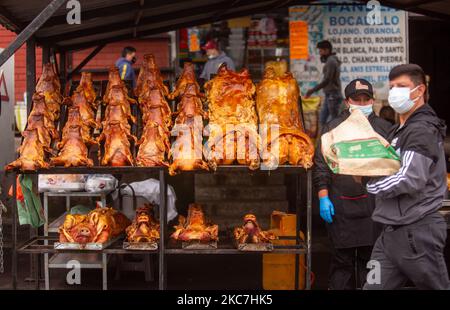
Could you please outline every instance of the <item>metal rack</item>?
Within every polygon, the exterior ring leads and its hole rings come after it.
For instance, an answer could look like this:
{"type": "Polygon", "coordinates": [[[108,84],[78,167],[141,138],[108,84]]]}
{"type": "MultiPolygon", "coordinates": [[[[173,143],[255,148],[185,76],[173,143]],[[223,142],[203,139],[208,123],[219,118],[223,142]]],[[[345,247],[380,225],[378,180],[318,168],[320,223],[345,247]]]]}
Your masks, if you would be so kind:
{"type": "MultiPolygon", "coordinates": [[[[103,272],[103,289],[107,288],[106,266],[109,255],[139,254],[159,254],[159,290],[165,290],[167,283],[167,264],[166,255],[188,254],[197,255],[260,255],[268,252],[243,252],[233,247],[232,243],[219,242],[219,248],[212,250],[188,250],[168,244],[167,223],[167,169],[162,167],[88,167],[66,168],[57,167],[33,172],[24,172],[30,174],[65,174],[108,173],[112,174],[147,173],[151,176],[158,175],[161,195],[159,205],[160,223],[160,242],[157,250],[137,251],[122,249],[120,241],[102,250],[89,252],[101,254],[104,265],[103,272]]],[[[299,234],[300,228],[300,211],[299,196],[301,192],[301,182],[297,182],[296,186],[297,196],[296,204],[297,226],[297,233],[295,237],[283,239],[296,239],[296,245],[275,246],[271,254],[296,254],[296,288],[298,288],[299,255],[306,255],[306,289],[311,289],[311,252],[312,200],[312,179],[311,170],[306,170],[300,167],[286,166],[280,166],[275,170],[269,171],[261,170],[251,171],[245,166],[219,166],[216,173],[248,172],[254,174],[265,174],[280,173],[297,175],[297,181],[301,174],[306,174],[306,240],[302,241],[299,234]]],[[[17,208],[12,208],[13,223],[12,260],[13,289],[17,289],[17,258],[19,254],[30,254],[34,256],[47,255],[54,253],[86,253],[86,250],[62,250],[54,248],[53,243],[57,241],[55,237],[43,236],[34,237],[20,246],[17,245],[17,208]]],[[[13,197],[16,197],[16,182],[13,182],[13,197]]],[[[215,173],[204,171],[191,171],[186,173],[215,173]]],[[[36,281],[36,289],[39,289],[39,281],[36,281]]],[[[38,268],[34,268],[37,280],[37,272],[38,268]]],[[[19,172],[12,172],[15,176],[19,172]]]]}

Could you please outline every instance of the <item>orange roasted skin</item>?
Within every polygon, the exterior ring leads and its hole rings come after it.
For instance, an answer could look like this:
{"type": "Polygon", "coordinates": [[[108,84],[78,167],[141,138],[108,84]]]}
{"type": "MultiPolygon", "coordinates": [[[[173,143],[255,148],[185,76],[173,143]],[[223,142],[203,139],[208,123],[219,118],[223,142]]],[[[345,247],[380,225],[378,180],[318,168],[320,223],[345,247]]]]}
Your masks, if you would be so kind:
{"type": "Polygon", "coordinates": [[[273,240],[277,239],[277,236],[271,232],[263,231],[260,227],[254,214],[246,214],[243,219],[243,223],[242,227],[236,227],[233,232],[234,238],[238,244],[253,243],[267,243],[273,240]]]}
{"type": "MultiPolygon", "coordinates": [[[[103,156],[100,160],[100,164],[104,166],[133,166],[134,162],[133,157],[130,150],[130,140],[136,141],[136,137],[132,135],[127,133],[127,130],[124,125],[117,121],[109,122],[104,128],[97,140],[99,142],[104,142],[104,152],[103,156]]],[[[101,155],[100,148],[99,150],[99,156],[101,155]]]]}
{"type": "Polygon", "coordinates": [[[159,230],[160,224],[154,217],[153,211],[154,205],[146,204],[145,205],[137,209],[135,218],[131,224],[131,225],[126,228],[127,240],[130,242],[155,242],[160,239],[159,230]]]}
{"type": "Polygon", "coordinates": [[[50,113],[54,115],[54,119],[59,119],[60,107],[63,99],[61,93],[61,87],[59,79],[57,76],[51,63],[46,63],[48,64],[44,64],[42,73],[36,85],[35,92],[44,94],[46,104],[48,109],[50,113]]]}
{"type": "Polygon", "coordinates": [[[187,219],[182,216],[179,216],[179,224],[174,227],[175,231],[171,237],[176,240],[187,241],[200,241],[205,242],[218,240],[218,225],[209,223],[206,221],[204,213],[201,206],[194,203],[189,205],[187,219]]]}
{"type": "Polygon", "coordinates": [[[144,126],[141,137],[138,142],[139,148],[136,160],[137,166],[168,166],[167,158],[170,148],[169,136],[172,123],[171,110],[166,99],[168,95],[168,88],[164,85],[161,74],[152,54],[146,54],[137,80],[137,85],[135,89],[135,93],[138,97],[139,106],[142,112],[142,118],[144,126]]]}
{"type": "Polygon", "coordinates": [[[176,83],[174,91],[167,97],[172,100],[177,98],[183,96],[185,91],[188,84],[194,84],[195,94],[203,100],[204,95],[200,91],[200,87],[197,81],[195,73],[195,67],[193,63],[189,62],[184,62],[183,70],[179,78],[176,83]]]}
{"type": "Polygon", "coordinates": [[[72,96],[65,99],[64,103],[69,105],[71,107],[78,107],[80,115],[83,122],[92,128],[98,128],[99,126],[95,119],[95,113],[88,101],[83,91],[77,91],[77,90],[73,92],[72,96]]]}
{"type": "Polygon", "coordinates": [[[172,159],[169,169],[169,174],[174,175],[179,171],[189,171],[199,169],[209,170],[207,163],[203,159],[203,120],[208,118],[207,113],[203,110],[201,98],[197,93],[197,85],[193,83],[184,84],[185,88],[178,104],[177,112],[172,114],[176,115],[175,125],[171,134],[177,137],[171,148],[170,156],[172,159]]]}
{"type": "Polygon", "coordinates": [[[20,147],[19,148],[19,158],[14,161],[6,166],[4,170],[8,171],[16,168],[23,171],[34,171],[41,168],[48,168],[49,166],[45,159],[44,145],[40,142],[39,138],[38,129],[27,129],[21,134],[24,138],[20,147]]]}
{"type": "Polygon", "coordinates": [[[88,102],[91,106],[93,110],[97,110],[98,105],[96,101],[96,96],[97,98],[96,92],[94,88],[92,80],[92,76],[90,72],[82,72],[80,82],[76,90],[79,91],[83,92],[88,102]]]}
{"type": "Polygon", "coordinates": [[[256,101],[258,114],[260,122],[260,132],[262,139],[262,153],[263,163],[269,168],[276,168],[277,165],[288,163],[292,165],[299,165],[309,169],[313,163],[314,146],[311,140],[304,130],[300,120],[298,104],[300,94],[297,82],[290,72],[286,72],[287,66],[285,62],[270,62],[266,67],[263,79],[257,87],[257,94],[256,101]],[[264,128],[264,135],[262,128],[264,128]]]}
{"type": "Polygon", "coordinates": [[[240,164],[249,166],[251,170],[258,169],[260,161],[259,157],[260,143],[260,139],[257,130],[257,116],[253,97],[255,93],[255,86],[251,80],[247,69],[237,72],[228,69],[224,63],[219,68],[216,76],[205,84],[209,108],[209,117],[208,164],[214,171],[218,165],[227,165],[235,163],[236,161],[240,164]]]}
{"type": "Polygon", "coordinates": [[[59,241],[63,243],[78,243],[84,245],[88,243],[104,243],[122,234],[126,228],[130,225],[130,221],[120,212],[111,208],[98,208],[93,210],[86,215],[70,214],[67,215],[63,224],[59,229],[60,236],[59,241]]]}
{"type": "Polygon", "coordinates": [[[93,166],[93,161],[88,158],[88,149],[83,141],[82,130],[81,126],[73,125],[69,127],[66,125],[64,134],[61,142],[58,143],[58,149],[60,149],[58,156],[51,158],[51,163],[52,165],[68,167],[87,166],[93,166]]]}

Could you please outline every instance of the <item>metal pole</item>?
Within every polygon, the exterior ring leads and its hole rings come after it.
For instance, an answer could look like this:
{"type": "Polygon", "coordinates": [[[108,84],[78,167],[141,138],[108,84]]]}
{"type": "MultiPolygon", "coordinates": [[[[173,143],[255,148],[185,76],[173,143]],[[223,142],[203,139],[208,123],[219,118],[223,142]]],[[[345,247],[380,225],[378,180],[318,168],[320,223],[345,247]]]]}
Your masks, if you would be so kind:
{"type": "Polygon", "coordinates": [[[43,45],[42,50],[42,65],[46,64],[50,62],[50,47],[47,45],[43,45]]]}
{"type": "Polygon", "coordinates": [[[4,64],[29,38],[53,15],[66,0],[54,0],[48,5],[43,9],[39,15],[34,18],[32,22],[23,30],[9,46],[1,52],[0,57],[0,66],[4,64]]]}
{"type": "Polygon", "coordinates": [[[36,52],[35,54],[36,45],[34,35],[27,40],[26,49],[26,85],[27,97],[26,95],[27,101],[27,115],[30,113],[32,104],[32,97],[35,90],[36,78],[36,52]]]}
{"type": "Polygon", "coordinates": [[[159,256],[159,290],[166,290],[166,282],[165,247],[165,238],[167,221],[166,198],[167,193],[166,188],[165,172],[164,169],[160,169],[159,173],[160,191],[160,204],[159,208],[160,228],[160,233],[159,256]]]}
{"type": "Polygon", "coordinates": [[[312,171],[310,168],[307,172],[307,262],[306,285],[306,289],[311,289],[311,243],[312,235],[311,237],[312,225],[312,171]]]}
{"type": "Polygon", "coordinates": [[[13,183],[13,195],[12,218],[12,285],[14,290],[18,289],[17,288],[17,233],[17,203],[16,199],[17,189],[17,174],[15,173],[12,175],[14,176],[13,183]]]}

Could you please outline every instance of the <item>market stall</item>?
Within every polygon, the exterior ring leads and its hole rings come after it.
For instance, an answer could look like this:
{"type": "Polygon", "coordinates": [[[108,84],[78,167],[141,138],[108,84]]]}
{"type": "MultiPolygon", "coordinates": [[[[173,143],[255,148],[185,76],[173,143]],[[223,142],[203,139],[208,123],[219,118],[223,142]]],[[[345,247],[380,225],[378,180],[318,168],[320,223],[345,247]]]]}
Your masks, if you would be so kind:
{"type": "MultiPolygon", "coordinates": [[[[97,248],[61,246],[61,232],[66,226],[60,226],[60,237],[49,236],[49,227],[53,227],[52,223],[47,223],[43,236],[37,236],[19,246],[17,242],[17,210],[13,207],[13,250],[12,271],[14,289],[17,284],[17,256],[24,254],[45,257],[45,287],[49,289],[49,255],[57,253],[85,253],[90,250],[102,256],[103,289],[107,288],[106,272],[108,256],[130,254],[155,254],[159,256],[159,289],[166,289],[167,262],[165,256],[176,254],[220,254],[245,255],[270,253],[275,254],[294,254],[296,258],[295,269],[296,288],[298,288],[300,256],[306,255],[306,289],[311,288],[311,210],[312,194],[310,169],[311,158],[301,156],[290,160],[294,165],[280,165],[274,170],[259,169],[259,158],[255,161],[243,160],[235,163],[213,159],[213,171],[206,171],[202,164],[192,166],[183,160],[169,169],[164,161],[168,157],[167,150],[160,154],[154,154],[151,148],[146,147],[151,141],[155,113],[147,113],[153,106],[146,106],[145,99],[146,87],[146,82],[135,90],[141,108],[131,105],[124,115],[125,121],[113,110],[114,104],[109,101],[118,99],[118,105],[124,106],[123,100],[136,100],[131,98],[117,99],[121,91],[119,86],[113,86],[113,78],[108,81],[111,85],[93,95],[84,89],[76,90],[71,85],[83,85],[82,81],[73,82],[72,77],[109,42],[131,37],[138,37],[218,19],[222,19],[266,10],[287,4],[270,1],[254,3],[245,0],[229,8],[226,0],[207,5],[191,2],[188,9],[178,1],[160,3],[161,12],[157,17],[141,15],[137,21],[142,26],[125,28],[126,22],[109,23],[115,14],[125,8],[147,13],[151,7],[152,16],[156,12],[154,3],[111,3],[106,8],[94,2],[82,3],[84,18],[97,21],[83,23],[74,30],[65,21],[65,11],[60,7],[65,1],[55,0],[42,11],[25,29],[17,39],[0,57],[2,62],[26,41],[27,51],[29,111],[35,113],[41,98],[35,94],[35,90],[50,91],[42,88],[40,83],[36,85],[34,44],[42,44],[44,48],[43,60],[47,70],[40,78],[47,81],[58,75],[62,85],[49,92],[57,105],[53,105],[54,137],[61,135],[63,139],[59,148],[59,155],[51,157],[52,168],[47,167],[50,157],[40,157],[41,151],[33,149],[36,145],[44,150],[52,148],[53,138],[42,144],[28,141],[37,141],[32,131],[41,132],[37,116],[35,123],[28,124],[19,159],[7,168],[16,180],[16,175],[67,174],[112,174],[116,175],[140,173],[159,179],[159,241],[156,249],[132,249],[125,247],[123,239],[112,239],[97,248]],[[297,175],[296,197],[301,197],[300,175],[306,174],[307,202],[306,206],[307,214],[306,237],[303,241],[300,234],[300,200],[296,201],[296,220],[295,236],[279,238],[296,241],[287,245],[270,245],[268,234],[258,228],[255,240],[267,240],[265,247],[246,247],[246,225],[257,225],[256,218],[247,218],[242,229],[235,232],[237,243],[230,234],[210,248],[185,247],[179,243],[169,242],[167,222],[167,192],[169,175],[183,173],[242,173],[271,175],[277,173],[297,175]],[[117,133],[142,137],[141,143],[124,144],[127,158],[115,156],[108,148],[108,139],[117,133]],[[65,53],[70,50],[85,48],[89,46],[98,46],[80,65],[70,72],[66,72],[65,53]],[[98,161],[92,156],[91,135],[95,125],[95,115],[99,115],[99,121],[103,122],[103,131],[98,140],[106,139],[100,148],[99,155],[102,160],[98,161]],[[74,105],[81,111],[88,105],[94,103],[96,98],[102,100],[107,106],[92,106],[98,113],[92,115],[92,124],[89,116],[90,112],[81,116],[82,122],[76,122],[74,105]],[[62,105],[61,93],[67,83],[71,92],[62,94],[70,97],[68,106],[62,105]],[[187,9],[197,13],[190,22],[185,19],[187,9]],[[211,15],[210,10],[213,6],[218,11],[227,6],[226,12],[211,15]],[[98,24],[96,16],[100,12],[106,18],[98,24]],[[76,162],[72,156],[74,148],[80,154],[76,162]],[[140,167],[131,166],[135,159],[140,167]],[[170,15],[170,24],[163,22],[170,15]],[[167,12],[170,7],[175,12],[167,12]],[[176,11],[180,15],[177,21],[176,11]],[[32,152],[26,151],[31,146],[32,152]]],[[[19,13],[12,2],[4,5],[5,9],[15,12],[4,21],[12,29],[18,31],[23,28],[10,17],[19,13]]],[[[211,84],[209,101],[214,106],[214,100],[221,100],[221,85],[218,78],[217,85],[211,84]]],[[[220,103],[215,103],[217,107],[215,124],[228,123],[221,115],[220,103]]],[[[193,104],[188,100],[185,104],[182,98],[178,98],[179,115],[184,115],[183,107],[193,104]]],[[[257,126],[257,119],[251,118],[247,127],[237,130],[247,130],[252,134],[253,126],[257,126]]],[[[160,100],[176,100],[176,94],[171,98],[164,91],[164,85],[158,84],[164,95],[160,100]]],[[[198,96],[195,86],[191,92],[188,87],[181,96],[198,96]]],[[[235,79],[235,73],[224,71],[223,79],[235,79]]],[[[189,231],[194,222],[188,222],[181,228],[189,231]]],[[[248,85],[253,85],[244,71],[238,78],[248,79],[248,85]]],[[[308,139],[301,134],[296,133],[301,144],[308,139]]],[[[17,196],[17,183],[13,182],[13,197],[17,196]]],[[[211,138],[211,143],[217,143],[218,133],[211,138]]],[[[174,121],[184,124],[184,116],[174,121]]],[[[184,81],[181,77],[175,89],[184,81]]],[[[43,9],[36,4],[36,11],[43,9]]],[[[158,120],[164,122],[164,115],[158,120]]],[[[97,217],[88,215],[91,219],[97,217]]]]}

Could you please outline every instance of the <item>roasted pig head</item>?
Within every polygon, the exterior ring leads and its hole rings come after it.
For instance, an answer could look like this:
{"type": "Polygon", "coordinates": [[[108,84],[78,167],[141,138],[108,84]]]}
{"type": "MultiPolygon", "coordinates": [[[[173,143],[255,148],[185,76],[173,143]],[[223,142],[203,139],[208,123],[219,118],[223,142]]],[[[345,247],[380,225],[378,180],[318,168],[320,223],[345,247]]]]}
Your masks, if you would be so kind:
{"type": "Polygon", "coordinates": [[[128,226],[126,230],[127,238],[128,242],[153,242],[158,241],[160,237],[159,232],[159,222],[155,220],[153,212],[154,205],[146,204],[144,206],[137,209],[135,218],[130,226],[128,226]]]}
{"type": "Polygon", "coordinates": [[[243,219],[243,227],[238,227],[234,229],[234,237],[238,244],[249,243],[267,243],[273,240],[277,239],[277,236],[271,232],[263,231],[261,229],[254,214],[246,214],[243,219]]]}
{"type": "Polygon", "coordinates": [[[188,215],[187,219],[181,216],[179,218],[179,225],[175,226],[175,231],[171,237],[176,240],[187,241],[201,241],[205,242],[218,240],[218,225],[211,224],[206,222],[204,213],[200,205],[196,204],[190,204],[188,210],[188,215]]]}

